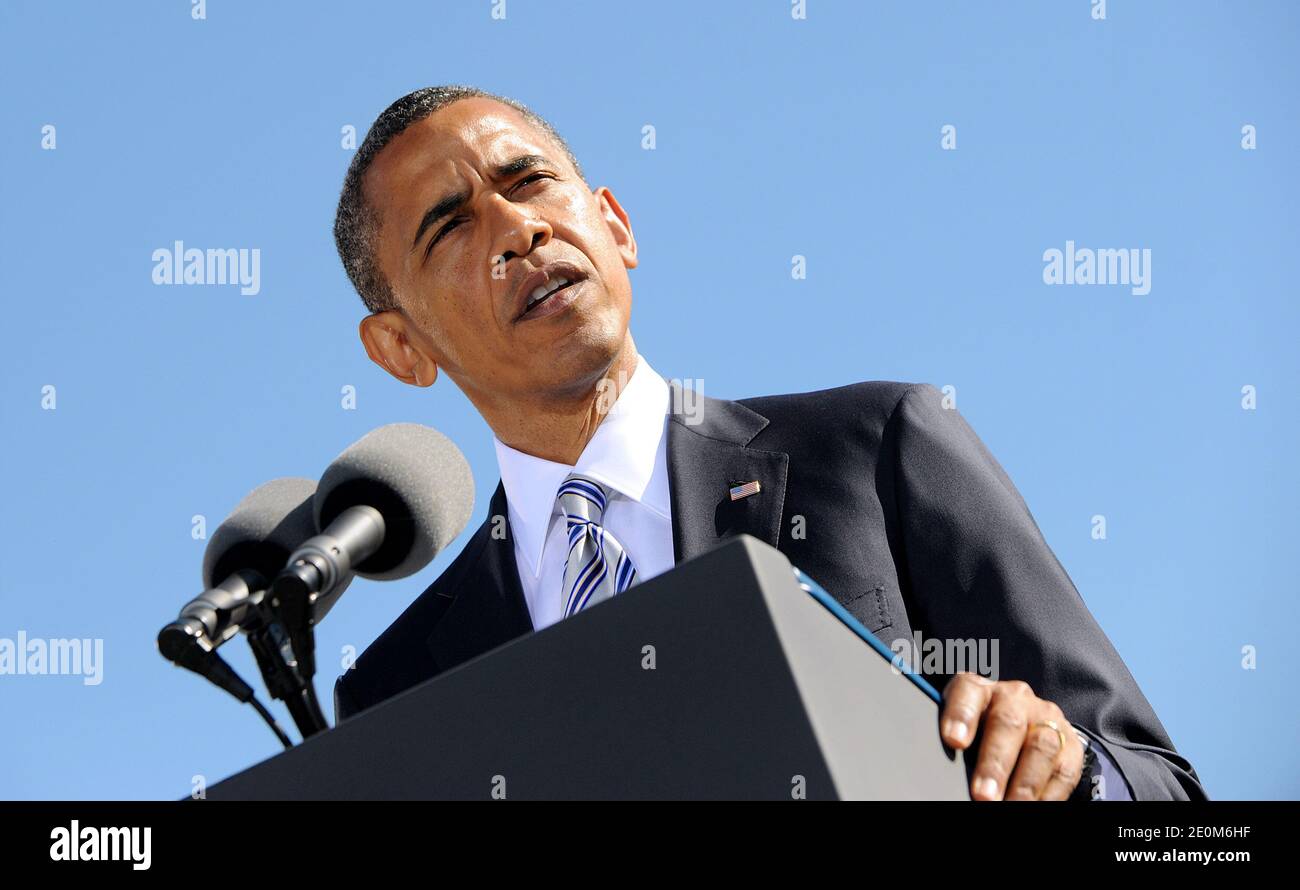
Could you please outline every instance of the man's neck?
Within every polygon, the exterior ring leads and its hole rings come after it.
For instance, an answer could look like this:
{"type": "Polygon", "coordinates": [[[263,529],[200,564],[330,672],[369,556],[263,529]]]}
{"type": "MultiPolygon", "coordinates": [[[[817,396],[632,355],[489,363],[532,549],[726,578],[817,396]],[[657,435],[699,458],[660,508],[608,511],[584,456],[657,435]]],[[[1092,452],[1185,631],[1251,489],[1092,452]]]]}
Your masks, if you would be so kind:
{"type": "Polygon", "coordinates": [[[554,398],[528,404],[522,408],[517,406],[483,415],[498,439],[515,450],[547,460],[572,466],[576,463],[597,429],[628,383],[638,364],[638,354],[629,332],[619,353],[606,371],[581,392],[562,398],[554,398]]]}

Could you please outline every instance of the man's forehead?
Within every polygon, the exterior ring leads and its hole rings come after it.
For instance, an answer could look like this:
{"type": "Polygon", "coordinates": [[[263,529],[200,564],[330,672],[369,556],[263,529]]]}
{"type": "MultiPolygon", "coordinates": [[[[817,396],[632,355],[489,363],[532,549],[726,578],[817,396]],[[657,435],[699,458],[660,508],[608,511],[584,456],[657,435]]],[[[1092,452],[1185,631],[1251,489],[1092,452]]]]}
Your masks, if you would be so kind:
{"type": "Polygon", "coordinates": [[[495,101],[476,98],[458,101],[413,124],[392,140],[374,159],[368,184],[403,185],[407,187],[420,182],[437,182],[446,186],[461,181],[465,163],[470,163],[482,173],[524,154],[556,155],[555,147],[518,111],[495,101]]]}

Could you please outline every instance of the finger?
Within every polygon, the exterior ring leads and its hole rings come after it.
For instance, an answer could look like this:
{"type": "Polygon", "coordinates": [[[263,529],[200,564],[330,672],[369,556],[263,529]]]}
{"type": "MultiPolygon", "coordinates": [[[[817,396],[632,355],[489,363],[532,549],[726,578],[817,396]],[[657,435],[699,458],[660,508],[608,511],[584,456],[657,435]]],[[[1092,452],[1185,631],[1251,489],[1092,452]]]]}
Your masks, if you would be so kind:
{"type": "Polygon", "coordinates": [[[980,746],[978,759],[972,780],[972,797],[977,800],[1001,800],[1025,739],[1032,705],[1038,701],[1027,685],[1021,681],[1009,681],[996,686],[983,720],[983,739],[980,746]]]}
{"type": "Polygon", "coordinates": [[[1006,800],[1039,800],[1057,769],[1058,762],[1067,749],[1062,744],[1071,741],[1065,736],[1073,734],[1064,718],[1057,719],[1055,707],[1040,707],[1032,717],[1013,773],[1007,785],[1006,800]],[[1050,720],[1061,728],[1059,732],[1045,723],[1050,720]]]}
{"type": "Polygon", "coordinates": [[[1080,781],[1084,756],[1082,743],[1072,728],[1064,727],[1067,740],[1067,749],[1058,760],[1053,775],[1040,796],[1040,800],[1065,800],[1069,798],[1080,781]]]}
{"type": "Polygon", "coordinates": [[[981,717],[988,705],[995,685],[992,681],[970,672],[962,672],[954,675],[944,689],[944,705],[940,720],[940,730],[943,741],[952,748],[961,749],[968,747],[973,739],[981,717]]]}

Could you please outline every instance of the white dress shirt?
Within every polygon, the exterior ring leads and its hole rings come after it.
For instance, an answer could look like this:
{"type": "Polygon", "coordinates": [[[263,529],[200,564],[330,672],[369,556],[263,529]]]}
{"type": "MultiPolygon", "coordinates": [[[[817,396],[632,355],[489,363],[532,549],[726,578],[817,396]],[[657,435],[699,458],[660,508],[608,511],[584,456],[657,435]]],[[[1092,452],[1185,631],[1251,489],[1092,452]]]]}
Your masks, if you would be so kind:
{"type": "Polygon", "coordinates": [[[563,578],[567,547],[566,529],[556,494],[569,472],[580,472],[606,485],[611,492],[601,525],[621,542],[637,571],[638,583],[673,568],[674,562],[666,450],[670,391],[666,382],[639,355],[637,365],[609,413],[605,416],[575,464],[571,466],[525,454],[493,438],[508,505],[508,517],[519,576],[535,631],[563,618],[563,578]]]}

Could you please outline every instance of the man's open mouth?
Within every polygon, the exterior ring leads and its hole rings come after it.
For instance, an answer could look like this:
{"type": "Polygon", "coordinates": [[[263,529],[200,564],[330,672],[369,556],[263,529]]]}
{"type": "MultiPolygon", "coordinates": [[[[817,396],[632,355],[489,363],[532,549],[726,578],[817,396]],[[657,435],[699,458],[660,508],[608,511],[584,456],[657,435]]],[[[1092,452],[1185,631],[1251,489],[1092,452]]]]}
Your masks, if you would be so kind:
{"type": "Polygon", "coordinates": [[[523,312],[519,317],[519,321],[528,318],[532,312],[562,291],[579,282],[564,276],[560,276],[534,289],[530,296],[523,312]]]}

